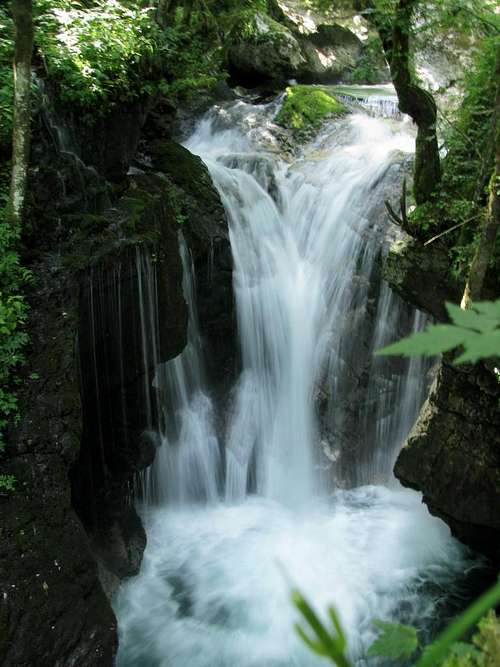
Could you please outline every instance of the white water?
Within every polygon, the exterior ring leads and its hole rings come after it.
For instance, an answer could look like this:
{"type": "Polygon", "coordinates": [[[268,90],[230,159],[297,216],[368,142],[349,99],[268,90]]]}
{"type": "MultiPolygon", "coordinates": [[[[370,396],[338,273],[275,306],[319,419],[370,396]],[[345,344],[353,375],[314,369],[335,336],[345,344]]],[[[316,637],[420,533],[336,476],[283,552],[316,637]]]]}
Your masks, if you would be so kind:
{"type": "Polygon", "coordinates": [[[411,153],[414,139],[403,126],[358,114],[331,125],[306,152],[305,156],[290,166],[278,157],[272,133],[273,106],[253,107],[240,103],[204,118],[186,146],[204,157],[228,213],[235,266],[234,281],[243,369],[234,389],[224,436],[218,440],[214,426],[215,410],[203,373],[202,347],[197,330],[192,268],[186,248],[182,245],[186,297],[191,307],[188,349],[177,359],[158,370],[156,384],[164,391],[164,442],[146,479],[147,496],[160,504],[142,508],[149,539],[140,576],[122,586],[115,605],[120,625],[119,666],[170,667],[307,667],[324,663],[308,653],[295,636],[287,576],[304,590],[320,610],[334,602],[346,627],[352,659],[368,664],[363,657],[373,636],[373,618],[401,619],[428,628],[438,619],[444,600],[468,563],[460,546],[450,536],[446,526],[428,514],[418,494],[399,488],[390,475],[395,455],[415,417],[424,391],[424,369],[418,361],[396,368],[373,359],[373,351],[396,334],[406,316],[408,329],[421,326],[420,315],[411,316],[386,286],[372,294],[381,235],[373,216],[396,161],[395,151],[411,153]],[[353,416],[346,395],[363,371],[369,377],[356,396],[353,416]],[[315,399],[319,390],[328,394],[326,413],[319,419],[315,399]],[[339,484],[364,483],[351,491],[340,491],[339,484]],[[355,431],[355,453],[345,444],[355,431]]]}

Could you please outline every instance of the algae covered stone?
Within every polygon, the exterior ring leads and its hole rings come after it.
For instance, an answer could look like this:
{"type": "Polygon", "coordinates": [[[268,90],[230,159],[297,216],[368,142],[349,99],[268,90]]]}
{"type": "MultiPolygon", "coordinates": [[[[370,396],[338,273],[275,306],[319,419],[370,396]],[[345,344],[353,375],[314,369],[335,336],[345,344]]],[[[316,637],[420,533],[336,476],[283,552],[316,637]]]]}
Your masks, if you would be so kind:
{"type": "Polygon", "coordinates": [[[276,118],[277,124],[294,131],[298,131],[317,128],[324,119],[329,116],[347,113],[347,108],[323,87],[302,85],[297,85],[286,89],[287,96],[279,113],[276,118]]]}

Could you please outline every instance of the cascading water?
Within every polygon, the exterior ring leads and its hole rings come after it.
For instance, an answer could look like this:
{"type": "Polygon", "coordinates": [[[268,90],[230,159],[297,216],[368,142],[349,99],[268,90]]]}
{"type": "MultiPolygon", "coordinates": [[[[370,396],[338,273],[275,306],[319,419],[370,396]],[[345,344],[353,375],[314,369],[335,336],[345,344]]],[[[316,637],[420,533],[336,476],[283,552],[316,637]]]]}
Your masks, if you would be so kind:
{"type": "Polygon", "coordinates": [[[373,637],[373,618],[396,619],[429,630],[442,612],[446,597],[469,561],[444,524],[429,515],[417,494],[397,487],[390,474],[394,456],[417,413],[426,382],[421,362],[399,363],[373,359],[373,351],[400,332],[422,326],[421,315],[412,313],[380,281],[377,268],[386,221],[377,223],[375,213],[387,185],[414,144],[412,136],[400,126],[358,113],[329,125],[299,159],[289,165],[279,157],[271,128],[276,105],[252,106],[240,102],[206,116],[186,145],[207,163],[229,217],[243,371],[233,389],[221,450],[214,429],[214,405],[203,372],[203,351],[197,328],[192,267],[186,247],[182,242],[186,299],[190,303],[189,344],[180,357],[158,368],[155,381],[164,405],[163,444],[148,475],[151,502],[142,508],[149,539],[140,576],[123,584],[115,603],[120,625],[119,666],[220,667],[312,667],[323,662],[309,653],[293,632],[294,611],[289,599],[290,579],[301,587],[320,610],[334,602],[347,632],[351,656],[359,665],[370,663],[363,657],[373,637]],[[350,410],[346,387],[357,387],[357,404],[350,410]],[[364,483],[346,492],[339,486],[364,483]],[[323,412],[318,407],[319,395],[325,395],[323,412]]]}
{"type": "Polygon", "coordinates": [[[154,383],[157,395],[163,399],[162,409],[163,441],[156,458],[155,464],[145,471],[143,480],[144,498],[150,502],[184,503],[194,500],[215,501],[218,496],[219,448],[214,429],[213,404],[206,390],[202,354],[202,343],[198,329],[198,321],[195,302],[194,273],[189,252],[183,237],[180,236],[180,249],[183,268],[183,289],[189,309],[188,344],[184,352],[171,362],[157,366],[157,371],[154,383]]]}

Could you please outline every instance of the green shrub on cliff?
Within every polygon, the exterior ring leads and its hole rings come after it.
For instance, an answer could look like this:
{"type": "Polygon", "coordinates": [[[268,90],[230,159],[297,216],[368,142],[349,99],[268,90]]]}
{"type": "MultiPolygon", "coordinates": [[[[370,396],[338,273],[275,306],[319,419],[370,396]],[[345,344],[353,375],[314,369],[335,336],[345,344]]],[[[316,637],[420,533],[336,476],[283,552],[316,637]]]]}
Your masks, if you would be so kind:
{"type": "MultiPolygon", "coordinates": [[[[27,308],[22,294],[23,286],[29,273],[21,267],[18,249],[20,230],[8,223],[6,213],[9,192],[12,125],[13,83],[12,67],[14,30],[12,20],[3,6],[0,10],[0,457],[5,447],[4,432],[10,420],[17,418],[17,403],[15,388],[19,381],[16,373],[23,360],[23,349],[27,339],[23,326],[26,318],[27,308]]],[[[14,478],[9,475],[0,474],[0,490],[13,490],[14,478]]]]}
{"type": "Polygon", "coordinates": [[[61,99],[87,104],[113,96],[125,100],[140,91],[141,77],[145,74],[155,50],[159,48],[158,28],[152,16],[153,7],[129,7],[115,0],[100,0],[90,7],[65,0],[36,0],[35,9],[37,16],[36,42],[49,76],[59,82],[61,99]]]}
{"type": "Polygon", "coordinates": [[[286,89],[287,96],[276,118],[276,122],[286,128],[297,131],[317,128],[323,119],[331,115],[347,113],[346,107],[325,89],[321,87],[302,85],[297,85],[286,89]]]}
{"type": "Polygon", "coordinates": [[[59,95],[63,100],[96,110],[95,103],[104,103],[99,109],[105,110],[107,105],[124,102],[145,95],[153,95],[159,92],[166,94],[180,94],[212,85],[220,74],[220,61],[217,57],[217,49],[211,49],[212,37],[203,35],[199,24],[187,25],[175,13],[171,24],[162,25],[159,21],[156,8],[122,0],[97,0],[85,3],[75,3],[68,0],[35,0],[36,20],[36,44],[49,77],[58,84],[59,95]]]}
{"type": "Polygon", "coordinates": [[[10,145],[12,127],[13,76],[11,64],[13,56],[13,33],[14,31],[12,19],[8,16],[5,8],[0,8],[0,163],[1,161],[1,154],[6,152],[6,148],[10,145]]]}

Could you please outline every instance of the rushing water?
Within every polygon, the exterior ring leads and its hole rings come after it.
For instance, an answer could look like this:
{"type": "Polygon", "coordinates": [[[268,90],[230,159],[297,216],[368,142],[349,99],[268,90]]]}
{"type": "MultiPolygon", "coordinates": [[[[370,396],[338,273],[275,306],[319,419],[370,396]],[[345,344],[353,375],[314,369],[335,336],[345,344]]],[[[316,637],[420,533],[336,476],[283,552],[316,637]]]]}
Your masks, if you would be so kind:
{"type": "Polygon", "coordinates": [[[351,656],[361,665],[373,636],[373,618],[400,619],[429,631],[441,616],[454,584],[470,563],[443,523],[429,515],[418,494],[398,487],[391,474],[394,458],[416,415],[425,390],[425,368],[419,360],[409,363],[374,359],[373,351],[406,330],[423,326],[422,315],[412,312],[379,280],[377,267],[388,229],[376,217],[385,188],[414,144],[406,125],[357,113],[329,125],[298,159],[288,163],[280,157],[272,123],[277,105],[252,106],[239,102],[229,108],[215,110],[201,121],[186,146],[206,161],[229,216],[242,369],[232,393],[223,436],[215,428],[216,410],[204,372],[202,347],[198,331],[193,270],[187,247],[181,238],[185,295],[190,307],[188,346],[180,357],[158,368],[154,382],[163,401],[162,447],[143,481],[146,504],[141,508],[149,538],[140,575],[122,586],[115,603],[120,626],[119,666],[170,667],[310,667],[324,663],[304,648],[293,632],[295,613],[289,599],[290,581],[302,588],[320,610],[334,602],[347,632],[351,656]]]}

